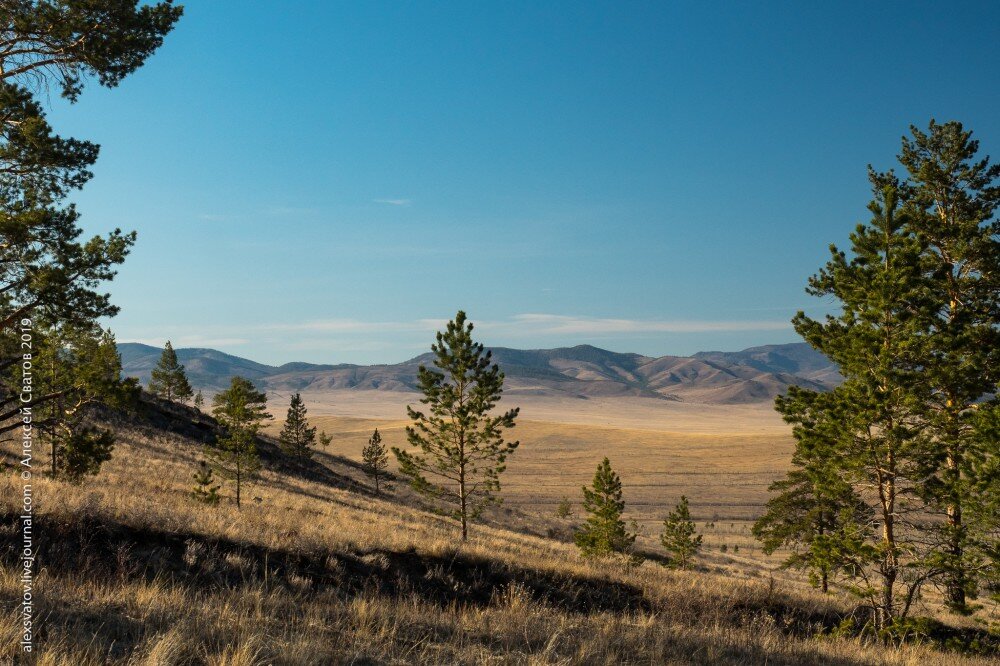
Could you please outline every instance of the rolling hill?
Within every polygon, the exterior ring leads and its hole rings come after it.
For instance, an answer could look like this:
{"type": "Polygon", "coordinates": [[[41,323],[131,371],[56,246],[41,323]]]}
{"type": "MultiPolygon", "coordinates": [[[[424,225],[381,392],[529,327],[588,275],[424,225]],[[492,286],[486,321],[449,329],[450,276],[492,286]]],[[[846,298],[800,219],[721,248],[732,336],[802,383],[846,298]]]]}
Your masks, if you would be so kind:
{"type": "MultiPolygon", "coordinates": [[[[701,352],[689,357],[674,356],[650,357],[637,354],[612,352],[588,345],[544,350],[521,350],[499,347],[493,349],[494,356],[506,374],[509,395],[536,395],[586,398],[639,396],[701,403],[734,404],[768,401],[792,384],[823,391],[839,383],[840,377],[835,366],[804,343],[756,347],[737,352],[701,352]]],[[[433,360],[428,353],[401,363],[365,366],[348,364],[324,365],[296,362],[274,367],[207,348],[177,349],[178,359],[184,364],[193,387],[210,392],[224,387],[235,374],[247,377],[265,389],[287,391],[372,390],[415,391],[417,368],[433,360]]],[[[162,350],[138,343],[120,343],[124,373],[146,384],[162,350]]]]}

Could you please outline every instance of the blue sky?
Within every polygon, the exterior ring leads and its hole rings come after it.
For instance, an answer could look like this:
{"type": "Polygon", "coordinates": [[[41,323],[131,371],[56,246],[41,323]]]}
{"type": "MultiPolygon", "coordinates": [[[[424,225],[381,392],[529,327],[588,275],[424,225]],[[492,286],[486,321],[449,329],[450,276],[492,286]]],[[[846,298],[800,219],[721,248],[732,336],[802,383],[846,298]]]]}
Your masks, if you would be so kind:
{"type": "Polygon", "coordinates": [[[75,106],[53,99],[51,117],[59,132],[102,144],[95,178],[76,199],[89,234],[118,226],[139,231],[138,245],[110,289],[123,312],[110,323],[120,339],[216,348],[267,362],[394,362],[427,350],[434,330],[460,308],[467,310],[487,344],[534,348],[586,344],[659,356],[796,340],[787,320],[801,307],[818,314],[830,305],[804,295],[805,281],[866,214],[866,166],[891,167],[908,125],[958,118],[975,131],[987,152],[1000,148],[1000,12],[996,3],[588,3],[247,2],[190,0],[179,26],[149,63],[114,91],[91,86],[75,106]]]}

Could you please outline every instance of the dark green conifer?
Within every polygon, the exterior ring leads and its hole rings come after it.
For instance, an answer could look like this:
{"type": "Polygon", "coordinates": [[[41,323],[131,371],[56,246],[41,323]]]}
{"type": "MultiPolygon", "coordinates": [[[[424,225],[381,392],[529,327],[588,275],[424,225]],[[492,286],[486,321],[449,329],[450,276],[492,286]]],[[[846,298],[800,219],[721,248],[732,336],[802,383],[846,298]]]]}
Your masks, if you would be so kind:
{"type": "Polygon", "coordinates": [[[115,445],[115,439],[112,433],[89,427],[85,427],[73,432],[61,440],[60,453],[59,476],[72,483],[80,483],[87,475],[96,475],[99,471],[102,464],[110,459],[115,445]]]}
{"type": "Polygon", "coordinates": [[[362,454],[363,464],[363,468],[365,472],[374,482],[376,494],[380,494],[380,478],[384,476],[384,472],[388,466],[388,453],[377,427],[373,434],[364,448],[362,454]]]}
{"type": "Polygon", "coordinates": [[[926,481],[918,489],[929,508],[944,519],[933,538],[939,542],[932,565],[944,571],[947,605],[957,612],[967,612],[967,597],[977,595],[983,552],[977,545],[1000,524],[1000,518],[992,524],[965,520],[964,509],[978,484],[974,476],[977,460],[983,457],[975,427],[978,406],[996,394],[1000,377],[1000,220],[994,216],[1000,201],[1000,164],[991,165],[987,156],[979,156],[979,143],[958,121],[939,124],[932,120],[926,133],[911,126],[912,138],[904,138],[899,158],[909,174],[911,212],[907,227],[923,241],[922,266],[932,294],[920,357],[924,402],[918,417],[924,423],[928,446],[923,462],[926,481]]]}
{"type": "Polygon", "coordinates": [[[258,390],[248,379],[236,376],[232,378],[229,388],[215,395],[213,413],[223,430],[222,436],[218,438],[216,447],[206,447],[206,454],[212,461],[215,468],[222,476],[235,482],[235,499],[237,507],[241,507],[241,490],[243,485],[253,479],[260,467],[260,461],[256,443],[257,436],[264,420],[270,419],[271,415],[266,410],[266,395],[258,390]]]}
{"type": "Polygon", "coordinates": [[[664,526],[660,538],[661,544],[667,553],[669,564],[672,568],[687,569],[690,565],[693,558],[701,548],[702,542],[702,535],[696,533],[695,525],[691,517],[688,500],[683,494],[680,501],[664,521],[664,526]]]}
{"type": "Polygon", "coordinates": [[[893,175],[872,172],[871,222],[857,226],[851,237],[851,257],[832,246],[830,262],[810,281],[809,294],[836,298],[841,313],[818,322],[799,312],[792,323],[805,340],[837,364],[846,381],[820,402],[805,389],[791,394],[797,398],[780,404],[790,423],[814,421],[824,425],[824,434],[833,442],[836,473],[857,489],[872,489],[868,496],[879,529],[869,534],[854,534],[842,544],[852,549],[837,556],[854,578],[852,589],[865,599],[874,613],[876,629],[886,628],[908,613],[914,597],[928,577],[927,549],[920,538],[913,495],[920,478],[917,466],[921,449],[921,429],[912,416],[924,397],[920,393],[920,340],[929,293],[922,267],[922,240],[906,227],[908,211],[902,204],[908,189],[893,175]]]}
{"type": "Polygon", "coordinates": [[[636,537],[635,533],[628,530],[622,516],[625,506],[620,478],[612,469],[608,458],[604,458],[596,471],[591,488],[583,487],[583,507],[588,516],[585,522],[577,532],[574,540],[584,556],[600,556],[630,553],[636,537]]]}
{"type": "Polygon", "coordinates": [[[850,553],[854,552],[861,538],[870,538],[872,511],[845,477],[842,462],[838,457],[837,439],[830,431],[839,427],[839,423],[831,417],[835,412],[827,408],[826,402],[832,396],[791,387],[787,395],[777,398],[776,407],[793,426],[796,448],[792,461],[792,468],[784,479],[774,482],[768,490],[774,495],[768,500],[766,513],[754,523],[753,533],[763,544],[764,552],[770,555],[781,547],[791,551],[783,564],[787,567],[805,569],[814,585],[827,593],[830,579],[839,571],[851,565],[850,553]]]}
{"type": "MultiPolygon", "coordinates": [[[[183,11],[171,3],[137,3],[97,0],[90,2],[4,2],[2,12],[4,48],[0,52],[0,116],[4,121],[0,139],[0,267],[0,368],[9,369],[21,359],[20,329],[29,327],[36,341],[87,335],[98,329],[98,321],[118,312],[101,286],[112,279],[134,242],[135,234],[116,230],[104,236],[82,237],[78,211],[65,199],[89,181],[99,150],[95,143],[59,136],[47,120],[43,106],[55,93],[75,102],[88,79],[96,79],[102,86],[113,87],[139,67],[158,48],[183,11]]],[[[60,373],[55,383],[34,393],[32,405],[47,421],[35,420],[37,429],[68,436],[66,426],[80,434],[75,414],[66,413],[79,403],[103,402],[109,397],[94,390],[108,384],[65,386],[60,373]]],[[[15,377],[0,372],[0,435],[21,428],[20,421],[12,418],[21,408],[15,377]]],[[[89,365],[88,357],[65,347],[58,363],[69,374],[77,374],[71,364],[89,365]]],[[[114,392],[129,386],[116,374],[114,392]]]]}
{"type": "Polygon", "coordinates": [[[192,498],[207,505],[217,505],[221,498],[218,492],[222,485],[215,485],[215,478],[212,469],[206,461],[201,461],[197,470],[193,476],[195,484],[191,493],[192,498]]]}
{"type": "Polygon", "coordinates": [[[193,393],[184,370],[184,366],[179,363],[176,353],[169,340],[167,341],[157,365],[151,372],[151,376],[149,384],[149,391],[162,398],[184,402],[192,397],[193,393]]]}
{"type": "Polygon", "coordinates": [[[499,413],[491,413],[502,396],[504,375],[492,360],[492,354],[472,339],[473,325],[460,310],[443,332],[437,332],[437,343],[431,346],[437,371],[421,365],[418,371],[418,383],[425,397],[420,401],[429,407],[427,413],[406,407],[413,424],[407,428],[408,443],[417,450],[412,453],[393,448],[402,475],[407,476],[416,490],[461,522],[463,541],[467,539],[469,522],[476,519],[487,505],[499,503],[500,476],[506,468],[505,459],[517,448],[518,442],[504,441],[504,430],[514,427],[518,408],[499,413]]]}
{"type": "Polygon", "coordinates": [[[315,444],[316,438],[316,428],[309,425],[306,408],[300,394],[296,393],[292,396],[284,425],[279,437],[281,448],[288,454],[299,457],[307,458],[312,456],[312,448],[315,444]]]}

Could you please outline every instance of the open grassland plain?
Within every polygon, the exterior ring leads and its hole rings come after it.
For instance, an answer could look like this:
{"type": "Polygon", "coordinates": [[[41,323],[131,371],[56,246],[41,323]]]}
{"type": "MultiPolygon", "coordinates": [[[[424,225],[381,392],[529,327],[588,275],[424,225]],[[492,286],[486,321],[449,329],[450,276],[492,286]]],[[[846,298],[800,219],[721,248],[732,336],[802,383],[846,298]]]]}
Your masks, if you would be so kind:
{"type": "MultiPolygon", "coordinates": [[[[756,569],[765,561],[749,529],[763,510],[769,484],[784,474],[794,447],[790,428],[768,404],[738,405],[708,405],[639,398],[570,399],[513,396],[502,401],[502,406],[521,405],[521,414],[513,434],[522,444],[509,461],[503,480],[504,505],[538,517],[542,522],[553,517],[562,498],[571,500],[575,517],[581,517],[581,486],[591,483],[596,466],[606,454],[623,480],[628,517],[640,526],[639,548],[656,552],[662,520],[684,494],[689,498],[698,528],[705,536],[705,553],[719,552],[724,545],[728,554],[724,560],[756,569]]],[[[418,394],[363,391],[304,394],[312,422],[334,438],[326,452],[360,462],[363,445],[376,426],[389,446],[406,447],[406,404],[419,408],[418,394]]],[[[286,396],[275,396],[271,409],[277,418],[270,430],[277,435],[287,402],[286,396]]],[[[576,521],[550,521],[552,529],[567,528],[576,521]]]]}
{"type": "MultiPolygon", "coordinates": [[[[356,465],[330,451],[305,462],[288,459],[271,444],[262,445],[264,467],[259,480],[245,492],[245,508],[237,511],[227,484],[222,505],[209,508],[190,499],[191,477],[205,444],[197,428],[168,426],[157,416],[157,425],[118,423],[119,446],[98,477],[78,487],[38,476],[35,489],[37,501],[36,655],[31,661],[19,658],[18,512],[21,488],[14,466],[14,442],[4,443],[8,468],[0,485],[0,545],[2,613],[0,663],[252,666],[270,664],[729,664],[933,665],[990,663],[987,659],[943,652],[926,645],[884,646],[833,633],[852,608],[847,599],[798,588],[780,579],[722,574],[713,571],[673,572],[649,560],[638,566],[583,561],[569,544],[528,533],[521,515],[500,513],[473,530],[469,543],[459,544],[455,523],[417,509],[401,487],[388,497],[375,497],[363,482],[356,465]]],[[[334,447],[346,446],[371,423],[327,414],[317,405],[315,419],[326,426],[341,424],[334,447]]],[[[525,420],[523,464],[544,465],[542,444],[530,455],[532,431],[559,439],[550,421],[532,427],[525,420]]],[[[686,459],[672,464],[679,470],[702,471],[691,448],[686,459]]],[[[579,460],[571,474],[586,478],[595,461],[579,460]]],[[[634,440],[622,442],[622,454],[647,442],[637,429],[634,440]]],[[[622,469],[641,470],[640,460],[621,455],[622,469]]],[[[758,464],[766,470],[769,456],[761,445],[758,464]]],[[[527,488],[512,496],[532,497],[527,488]]]]}

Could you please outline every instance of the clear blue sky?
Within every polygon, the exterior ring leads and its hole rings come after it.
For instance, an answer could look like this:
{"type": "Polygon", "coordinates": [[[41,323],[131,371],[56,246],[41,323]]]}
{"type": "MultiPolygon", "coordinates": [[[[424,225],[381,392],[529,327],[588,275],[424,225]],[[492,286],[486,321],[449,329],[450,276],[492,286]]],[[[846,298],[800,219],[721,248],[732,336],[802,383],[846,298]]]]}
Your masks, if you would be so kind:
{"type": "Polygon", "coordinates": [[[256,2],[190,0],[179,26],[148,64],[114,91],[91,86],[72,108],[54,99],[51,117],[61,133],[98,141],[103,147],[95,178],[77,198],[88,233],[120,227],[139,231],[138,245],[110,289],[123,312],[110,323],[120,339],[216,348],[267,362],[396,362],[427,349],[436,325],[464,307],[488,344],[536,348],[586,343],[658,356],[796,340],[787,322],[799,307],[821,313],[826,306],[803,294],[805,281],[866,214],[866,164],[890,167],[908,124],[957,118],[975,131],[987,151],[1000,152],[1000,11],[997,3],[627,2],[588,3],[256,2]]]}

